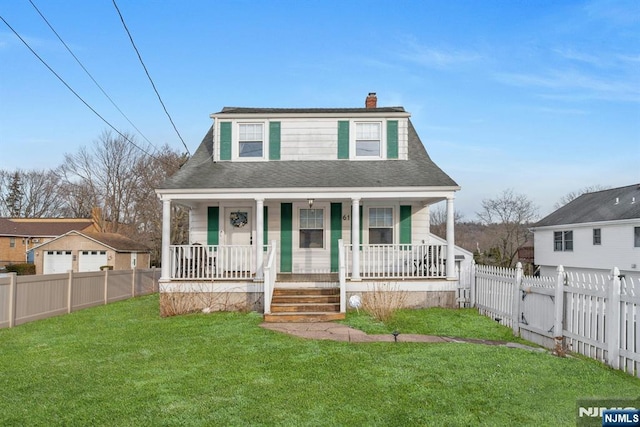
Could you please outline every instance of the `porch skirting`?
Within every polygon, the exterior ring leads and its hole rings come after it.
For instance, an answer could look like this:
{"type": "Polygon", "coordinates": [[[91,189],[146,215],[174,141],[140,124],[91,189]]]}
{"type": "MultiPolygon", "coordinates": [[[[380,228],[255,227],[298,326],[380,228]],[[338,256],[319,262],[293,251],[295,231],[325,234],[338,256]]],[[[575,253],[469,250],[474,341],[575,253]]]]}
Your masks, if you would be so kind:
{"type": "MultiPolygon", "coordinates": [[[[247,311],[264,312],[264,287],[262,282],[232,281],[226,282],[196,281],[160,282],[160,310],[162,316],[169,316],[201,311],[247,311]]],[[[457,281],[440,280],[414,281],[364,280],[360,282],[347,282],[346,287],[346,301],[353,295],[358,295],[362,298],[378,289],[387,290],[391,292],[402,292],[406,295],[404,299],[406,308],[420,308],[437,307],[456,308],[456,299],[457,281]]],[[[307,283],[298,283],[297,287],[329,287],[326,282],[309,282],[307,283]]],[[[282,287],[293,287],[292,283],[282,287]]],[[[352,309],[347,302],[347,310],[352,309]]],[[[336,282],[335,287],[339,286],[336,282]]]]}

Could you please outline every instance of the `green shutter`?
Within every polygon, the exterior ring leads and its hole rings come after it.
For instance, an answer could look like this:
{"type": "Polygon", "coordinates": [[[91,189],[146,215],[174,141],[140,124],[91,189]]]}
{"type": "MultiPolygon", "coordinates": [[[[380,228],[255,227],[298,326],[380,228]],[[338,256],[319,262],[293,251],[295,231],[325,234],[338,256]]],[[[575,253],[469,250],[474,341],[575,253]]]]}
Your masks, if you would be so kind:
{"type": "Polygon", "coordinates": [[[398,159],[398,120],[391,120],[387,122],[387,159],[398,159]]]}
{"type": "Polygon", "coordinates": [[[331,203],[331,241],[330,246],[331,268],[331,272],[338,272],[339,268],[338,242],[342,237],[342,203],[331,203]]]}
{"type": "Polygon", "coordinates": [[[409,205],[400,205],[400,244],[411,244],[412,240],[412,226],[411,213],[412,207],[409,205]]]}
{"type": "Polygon", "coordinates": [[[338,121],[338,159],[349,159],[349,121],[338,121]]]}
{"type": "Polygon", "coordinates": [[[281,203],[281,222],[280,226],[281,230],[280,243],[281,248],[280,259],[280,272],[292,272],[292,226],[293,214],[292,203],[281,203]]]}
{"type": "Polygon", "coordinates": [[[231,122],[220,122],[220,160],[231,160],[232,154],[232,126],[231,122]]]}
{"type": "Polygon", "coordinates": [[[266,247],[269,243],[268,236],[268,208],[267,206],[263,206],[263,224],[264,222],[263,231],[263,243],[265,247],[264,251],[268,251],[266,247]]]}
{"type": "Polygon", "coordinates": [[[269,127],[269,160],[280,160],[281,152],[281,122],[270,122],[269,127]]]}
{"type": "Polygon", "coordinates": [[[219,245],[219,207],[208,207],[207,218],[207,245],[219,245]]]}

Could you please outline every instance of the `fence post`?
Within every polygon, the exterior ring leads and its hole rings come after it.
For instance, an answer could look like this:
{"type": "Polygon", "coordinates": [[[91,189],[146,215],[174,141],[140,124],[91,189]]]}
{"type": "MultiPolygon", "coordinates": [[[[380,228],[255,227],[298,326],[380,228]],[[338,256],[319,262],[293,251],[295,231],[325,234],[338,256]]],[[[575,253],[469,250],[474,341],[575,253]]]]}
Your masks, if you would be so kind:
{"type": "Polygon", "coordinates": [[[512,312],[512,328],[514,336],[519,336],[520,305],[521,295],[521,288],[523,277],[523,272],[522,265],[519,261],[516,265],[515,280],[513,291],[512,312]]]}
{"type": "Polygon", "coordinates": [[[135,266],[132,270],[131,292],[132,298],[135,297],[136,279],[136,270],[135,266]]]}
{"type": "Polygon", "coordinates": [[[13,327],[15,326],[16,312],[16,307],[17,285],[17,273],[10,273],[9,302],[9,328],[13,327]]]}
{"type": "Polygon", "coordinates": [[[607,364],[616,370],[620,368],[619,358],[620,348],[620,329],[621,313],[620,306],[621,284],[620,272],[618,267],[614,267],[611,272],[611,277],[607,293],[606,312],[606,331],[605,340],[607,344],[607,364]]]}
{"type": "Polygon", "coordinates": [[[105,305],[108,304],[108,268],[104,269],[104,303],[105,305]]]}
{"type": "Polygon", "coordinates": [[[563,266],[559,265],[557,268],[557,276],[554,300],[555,307],[554,316],[554,337],[556,348],[561,351],[564,347],[563,327],[564,313],[564,286],[566,277],[563,266]]]}
{"type": "Polygon", "coordinates": [[[471,309],[476,307],[476,263],[474,259],[472,259],[472,261],[470,271],[470,305],[471,309]]]}
{"type": "Polygon", "coordinates": [[[71,313],[72,309],[72,294],[73,274],[73,270],[68,270],[68,277],[67,298],[67,313],[71,313]]]}

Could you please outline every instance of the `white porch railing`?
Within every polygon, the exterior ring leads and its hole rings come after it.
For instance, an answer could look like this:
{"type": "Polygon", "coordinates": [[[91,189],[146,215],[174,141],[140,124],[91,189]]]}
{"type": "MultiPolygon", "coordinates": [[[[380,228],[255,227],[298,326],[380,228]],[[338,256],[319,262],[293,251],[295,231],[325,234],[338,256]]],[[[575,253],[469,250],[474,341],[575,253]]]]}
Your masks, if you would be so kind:
{"type": "Polygon", "coordinates": [[[264,269],[264,314],[271,314],[271,303],[277,275],[276,254],[277,249],[275,240],[272,240],[270,245],[267,247],[268,249],[265,261],[264,269]]]}
{"type": "Polygon", "coordinates": [[[219,245],[170,245],[170,267],[171,279],[198,280],[213,280],[217,279],[232,280],[252,279],[256,270],[255,255],[255,248],[250,245],[237,245],[233,246],[219,245]]]}
{"type": "MultiPolygon", "coordinates": [[[[360,245],[360,278],[446,278],[446,263],[447,245],[436,245],[418,244],[414,245],[402,244],[393,244],[389,245],[360,245]]],[[[353,245],[344,243],[345,255],[346,277],[351,278],[353,273],[352,268],[353,245]]]]}

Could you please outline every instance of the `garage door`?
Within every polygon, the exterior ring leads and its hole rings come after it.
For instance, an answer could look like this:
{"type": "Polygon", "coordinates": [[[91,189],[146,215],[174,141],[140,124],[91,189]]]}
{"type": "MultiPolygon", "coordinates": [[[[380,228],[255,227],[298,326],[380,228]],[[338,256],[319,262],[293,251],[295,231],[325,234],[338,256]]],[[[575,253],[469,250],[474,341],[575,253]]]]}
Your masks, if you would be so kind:
{"type": "Polygon", "coordinates": [[[44,256],[43,274],[48,274],[65,273],[72,269],[72,256],[71,251],[45,251],[44,256]]]}
{"type": "Polygon", "coordinates": [[[101,266],[107,265],[107,256],[106,251],[80,251],[79,256],[78,271],[81,272],[95,271],[99,271],[101,266]]]}

